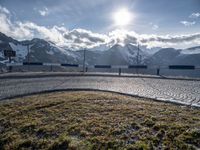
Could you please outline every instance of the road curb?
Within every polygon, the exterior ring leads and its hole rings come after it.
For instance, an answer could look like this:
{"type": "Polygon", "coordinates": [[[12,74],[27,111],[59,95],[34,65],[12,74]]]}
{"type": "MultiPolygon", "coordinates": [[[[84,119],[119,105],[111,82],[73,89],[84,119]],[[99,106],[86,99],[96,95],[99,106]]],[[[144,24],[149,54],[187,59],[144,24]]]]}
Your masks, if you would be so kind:
{"type": "Polygon", "coordinates": [[[79,73],[68,73],[70,74],[66,73],[64,73],[58,74],[60,73],[50,74],[43,74],[37,73],[39,74],[26,74],[16,75],[12,74],[10,75],[8,74],[0,76],[0,79],[21,79],[25,78],[23,79],[30,78],[38,78],[55,77],[75,77],[77,76],[94,77],[92,76],[97,77],[110,77],[127,78],[150,78],[155,79],[172,80],[177,80],[194,81],[200,81],[200,79],[192,78],[180,78],[174,77],[158,76],[154,76],[132,75],[120,75],[120,76],[116,74],[117,75],[113,74],[95,74],[79,73]]]}

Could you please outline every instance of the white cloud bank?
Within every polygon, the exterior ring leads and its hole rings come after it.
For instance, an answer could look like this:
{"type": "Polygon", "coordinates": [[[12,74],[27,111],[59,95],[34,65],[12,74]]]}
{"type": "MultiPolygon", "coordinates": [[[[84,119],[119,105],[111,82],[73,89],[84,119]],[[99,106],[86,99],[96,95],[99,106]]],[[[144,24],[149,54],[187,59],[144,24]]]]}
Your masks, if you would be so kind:
{"type": "Polygon", "coordinates": [[[194,21],[191,22],[187,21],[181,21],[180,23],[187,27],[189,27],[195,25],[197,23],[194,21]]]}
{"type": "Polygon", "coordinates": [[[12,17],[9,11],[5,8],[0,6],[0,32],[1,32],[18,40],[22,40],[36,38],[40,38],[48,40],[53,42],[60,46],[64,46],[71,49],[76,50],[85,48],[89,48],[87,49],[98,47],[103,45],[110,46],[118,43],[123,45],[130,43],[135,44],[139,43],[150,48],[155,47],[169,47],[180,48],[192,46],[200,45],[200,33],[191,34],[185,35],[178,35],[174,36],[166,35],[154,35],[140,34],[133,32],[135,31],[117,30],[113,31],[107,34],[103,34],[95,33],[91,31],[80,29],[69,30],[64,27],[55,26],[48,28],[44,26],[40,26],[32,22],[12,22],[10,18],[12,17]]]}
{"type": "Polygon", "coordinates": [[[47,16],[49,13],[49,11],[47,7],[42,8],[44,9],[38,11],[41,16],[47,16]]]}
{"type": "Polygon", "coordinates": [[[200,17],[200,13],[193,13],[188,17],[191,18],[199,18],[200,17]]]}

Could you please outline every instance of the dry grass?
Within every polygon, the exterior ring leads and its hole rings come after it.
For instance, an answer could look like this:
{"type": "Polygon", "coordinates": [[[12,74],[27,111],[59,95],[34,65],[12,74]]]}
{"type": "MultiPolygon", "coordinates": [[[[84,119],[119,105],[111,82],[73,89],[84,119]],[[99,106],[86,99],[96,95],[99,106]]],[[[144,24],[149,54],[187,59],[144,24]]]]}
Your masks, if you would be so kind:
{"type": "Polygon", "coordinates": [[[127,97],[115,94],[96,92],[60,92],[58,93],[44,94],[20,98],[0,103],[0,149],[81,149],[79,150],[86,149],[195,149],[200,148],[200,110],[198,109],[191,108],[147,100],[139,98],[127,97]]]}

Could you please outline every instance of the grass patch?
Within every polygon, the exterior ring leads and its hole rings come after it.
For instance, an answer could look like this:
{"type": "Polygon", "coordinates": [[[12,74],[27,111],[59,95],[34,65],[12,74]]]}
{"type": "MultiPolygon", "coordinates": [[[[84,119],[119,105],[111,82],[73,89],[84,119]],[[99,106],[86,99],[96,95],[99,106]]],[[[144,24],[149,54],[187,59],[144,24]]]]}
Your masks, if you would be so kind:
{"type": "Polygon", "coordinates": [[[128,97],[116,94],[97,92],[57,92],[59,93],[44,94],[19,98],[2,102],[0,102],[0,149],[47,149],[52,150],[61,149],[81,149],[125,149],[129,150],[146,149],[196,149],[200,148],[200,110],[192,108],[170,104],[152,101],[147,99],[128,97]]]}

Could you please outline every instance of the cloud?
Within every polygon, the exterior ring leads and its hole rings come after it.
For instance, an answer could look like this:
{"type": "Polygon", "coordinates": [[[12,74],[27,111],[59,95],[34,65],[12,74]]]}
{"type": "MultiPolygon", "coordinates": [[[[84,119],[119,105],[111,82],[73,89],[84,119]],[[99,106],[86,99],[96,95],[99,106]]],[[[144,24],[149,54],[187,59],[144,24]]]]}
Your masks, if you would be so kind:
{"type": "Polygon", "coordinates": [[[20,26],[21,28],[31,31],[35,36],[33,37],[37,37],[45,39],[59,44],[60,45],[62,45],[64,42],[64,38],[62,33],[63,31],[66,32],[66,29],[61,27],[55,26],[54,26],[51,28],[47,28],[43,26],[38,26],[37,24],[30,22],[24,22],[26,23],[21,23],[20,26]]]}
{"type": "Polygon", "coordinates": [[[49,13],[49,11],[47,7],[42,8],[44,9],[38,11],[41,16],[47,16],[49,13]]]}
{"type": "Polygon", "coordinates": [[[0,13],[3,13],[10,14],[10,12],[7,8],[3,7],[0,5],[0,13]]]}
{"type": "Polygon", "coordinates": [[[200,13],[193,13],[188,17],[191,18],[199,18],[200,17],[200,13]]]}
{"type": "Polygon", "coordinates": [[[125,45],[129,43],[135,44],[139,41],[137,41],[138,34],[133,31],[119,30],[115,30],[113,31],[108,34],[109,38],[107,43],[109,47],[110,46],[117,44],[124,45],[125,45]]]}
{"type": "Polygon", "coordinates": [[[156,24],[154,24],[151,22],[149,23],[152,29],[155,30],[159,29],[159,26],[156,24]]]}
{"type": "Polygon", "coordinates": [[[187,27],[189,27],[195,25],[197,23],[194,21],[191,22],[187,21],[181,21],[180,23],[187,27]]]}
{"type": "Polygon", "coordinates": [[[147,34],[137,34],[137,33],[133,31],[117,30],[116,30],[111,32],[110,31],[109,36],[108,45],[111,46],[115,44],[119,44],[123,45],[131,43],[135,45],[139,44],[138,43],[143,46],[145,46],[149,48],[158,47],[166,47],[183,48],[192,46],[200,44],[200,33],[191,34],[179,35],[165,35],[147,34]]]}
{"type": "Polygon", "coordinates": [[[75,29],[64,33],[64,37],[66,41],[70,46],[71,48],[76,49],[87,48],[91,48],[99,46],[103,44],[107,43],[108,39],[108,36],[107,36],[103,34],[94,33],[90,31],[82,29],[75,29]]]}
{"type": "Polygon", "coordinates": [[[154,30],[156,30],[160,27],[157,25],[153,25],[152,28],[154,30]]]}
{"type": "Polygon", "coordinates": [[[23,22],[18,21],[16,22],[11,21],[11,13],[5,8],[0,6],[0,20],[1,24],[0,31],[18,40],[25,40],[35,38],[39,38],[51,41],[55,43],[56,45],[65,47],[74,50],[78,50],[86,48],[88,49],[92,48],[96,48],[100,46],[110,47],[115,44],[119,44],[123,45],[131,43],[137,45],[138,42],[140,45],[145,46],[149,48],[156,47],[168,47],[181,48],[200,45],[200,33],[197,33],[185,35],[161,35],[151,34],[153,35],[147,34],[139,34],[133,31],[121,30],[115,30],[110,32],[106,34],[95,33],[91,31],[83,29],[77,29],[69,30],[62,26],[54,26],[48,28],[44,26],[40,26],[34,23],[29,21],[23,22]]]}
{"type": "Polygon", "coordinates": [[[2,32],[9,36],[10,36],[18,40],[22,40],[36,38],[40,38],[51,41],[55,43],[60,46],[64,46],[71,49],[76,50],[78,50],[84,48],[93,48],[101,45],[107,43],[108,36],[102,34],[94,33],[90,31],[82,29],[75,29],[70,31],[68,30],[64,27],[54,26],[50,28],[48,28],[44,26],[40,26],[34,23],[29,21],[25,22],[19,22],[21,21],[15,22],[11,22],[10,16],[11,15],[4,12],[6,11],[0,11],[0,19],[1,25],[0,32],[2,32]]]}
{"type": "Polygon", "coordinates": [[[171,36],[169,35],[162,36],[154,35],[144,35],[144,34],[139,36],[138,38],[140,42],[142,45],[146,45],[148,47],[173,47],[178,48],[183,46],[192,45],[199,45],[200,43],[200,33],[195,33],[197,34],[180,35],[171,36]]]}
{"type": "Polygon", "coordinates": [[[0,21],[1,23],[0,32],[2,32],[10,36],[18,39],[23,39],[21,38],[27,37],[32,38],[33,36],[32,32],[31,31],[27,29],[22,27],[22,23],[20,22],[18,22],[12,23],[10,19],[11,15],[9,11],[5,8],[1,6],[0,7],[0,21]]]}

